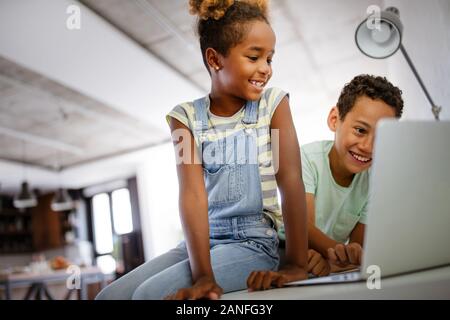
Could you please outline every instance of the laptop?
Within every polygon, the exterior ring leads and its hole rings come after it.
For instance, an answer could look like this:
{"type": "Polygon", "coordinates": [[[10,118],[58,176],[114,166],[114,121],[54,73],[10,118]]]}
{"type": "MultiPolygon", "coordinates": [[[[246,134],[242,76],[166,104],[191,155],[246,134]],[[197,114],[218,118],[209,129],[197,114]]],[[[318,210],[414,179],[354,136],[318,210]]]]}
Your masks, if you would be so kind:
{"type": "Polygon", "coordinates": [[[450,264],[450,231],[450,121],[400,121],[383,119],[378,123],[374,149],[374,159],[370,182],[370,198],[368,208],[368,221],[366,226],[362,264],[359,271],[339,273],[327,276],[292,282],[285,285],[289,286],[362,281],[373,275],[374,265],[379,272],[380,278],[433,268],[450,264]]]}

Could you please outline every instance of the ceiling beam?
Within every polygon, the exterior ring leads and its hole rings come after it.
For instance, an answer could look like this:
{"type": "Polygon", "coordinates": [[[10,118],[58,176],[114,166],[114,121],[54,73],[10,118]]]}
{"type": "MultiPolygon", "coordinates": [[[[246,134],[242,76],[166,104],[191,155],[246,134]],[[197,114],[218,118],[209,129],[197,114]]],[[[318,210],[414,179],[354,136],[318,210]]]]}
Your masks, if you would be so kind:
{"type": "Polygon", "coordinates": [[[189,49],[193,53],[197,53],[198,48],[192,44],[192,42],[186,38],[179,28],[175,25],[155,6],[151,3],[145,0],[134,0],[137,4],[143,11],[147,15],[155,20],[167,33],[171,34],[183,43],[185,47],[189,49]]]}
{"type": "MultiPolygon", "coordinates": [[[[52,103],[63,113],[68,111],[75,112],[95,121],[104,123],[105,125],[110,126],[115,129],[123,131],[136,136],[141,136],[142,132],[132,126],[128,125],[121,120],[118,120],[114,117],[110,117],[97,110],[82,105],[67,98],[62,95],[57,95],[49,90],[45,91],[44,89],[37,87],[32,83],[27,83],[20,79],[13,78],[9,76],[6,76],[0,73],[0,80],[8,83],[13,86],[17,87],[43,99],[47,99],[52,103]]],[[[85,97],[82,93],[72,91],[61,84],[52,82],[52,80],[45,78],[47,82],[59,87],[58,90],[61,92],[73,93],[85,100],[89,99],[89,100],[97,103],[117,114],[123,115],[125,117],[130,118],[130,116],[123,113],[101,103],[96,101],[89,97],[85,97]]],[[[20,73],[28,72],[31,74],[33,73],[27,69],[21,69],[20,73]]]]}
{"type": "Polygon", "coordinates": [[[77,155],[84,155],[84,150],[76,146],[65,143],[60,141],[23,132],[1,126],[0,127],[0,134],[6,135],[26,142],[40,145],[52,148],[61,151],[77,155]]]}

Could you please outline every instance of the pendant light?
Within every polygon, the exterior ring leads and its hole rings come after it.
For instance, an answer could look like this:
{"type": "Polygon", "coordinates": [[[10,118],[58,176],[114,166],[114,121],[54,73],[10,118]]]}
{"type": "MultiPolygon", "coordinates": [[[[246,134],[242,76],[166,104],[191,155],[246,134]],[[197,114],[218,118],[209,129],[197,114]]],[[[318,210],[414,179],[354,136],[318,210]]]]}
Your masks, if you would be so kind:
{"type": "Polygon", "coordinates": [[[60,175],[61,175],[60,155],[58,154],[57,160],[58,160],[57,166],[58,181],[59,187],[54,196],[51,203],[51,209],[56,212],[72,210],[75,206],[75,204],[73,200],[70,196],[67,190],[67,189],[62,188],[61,179],[60,175]]]}
{"type": "Polygon", "coordinates": [[[22,209],[34,207],[37,205],[37,200],[35,196],[29,189],[28,183],[24,180],[22,183],[20,192],[14,198],[13,203],[14,207],[19,208],[17,209],[22,209]]]}
{"type": "Polygon", "coordinates": [[[37,205],[37,201],[36,197],[32,191],[30,189],[27,180],[26,182],[25,153],[25,142],[23,142],[23,157],[22,161],[23,169],[23,173],[24,179],[21,185],[21,189],[19,193],[14,197],[13,202],[14,207],[20,209],[24,209],[34,207],[37,205]]]}
{"type": "Polygon", "coordinates": [[[62,211],[72,210],[74,207],[74,203],[67,190],[62,188],[59,188],[55,194],[51,203],[51,208],[52,210],[57,212],[62,211]]]}

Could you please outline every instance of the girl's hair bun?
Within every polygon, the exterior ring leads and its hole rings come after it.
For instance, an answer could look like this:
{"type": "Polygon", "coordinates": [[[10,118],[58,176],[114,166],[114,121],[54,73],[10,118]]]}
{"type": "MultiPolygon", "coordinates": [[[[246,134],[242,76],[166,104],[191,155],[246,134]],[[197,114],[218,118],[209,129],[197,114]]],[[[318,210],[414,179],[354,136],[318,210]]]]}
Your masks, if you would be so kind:
{"type": "Polygon", "coordinates": [[[200,19],[207,20],[211,18],[218,20],[222,18],[225,14],[229,7],[234,4],[234,0],[189,0],[190,13],[194,15],[198,15],[200,19]]]}
{"type": "Polygon", "coordinates": [[[248,0],[244,2],[246,2],[259,8],[261,12],[266,19],[268,18],[268,0],[248,0]]]}
{"type": "MultiPolygon", "coordinates": [[[[225,14],[228,9],[235,3],[235,0],[189,0],[190,13],[194,15],[198,15],[200,19],[207,20],[210,18],[217,20],[221,19],[225,14]]],[[[240,0],[241,2],[245,2],[251,5],[258,7],[265,18],[267,18],[268,14],[268,0],[240,0]]]]}

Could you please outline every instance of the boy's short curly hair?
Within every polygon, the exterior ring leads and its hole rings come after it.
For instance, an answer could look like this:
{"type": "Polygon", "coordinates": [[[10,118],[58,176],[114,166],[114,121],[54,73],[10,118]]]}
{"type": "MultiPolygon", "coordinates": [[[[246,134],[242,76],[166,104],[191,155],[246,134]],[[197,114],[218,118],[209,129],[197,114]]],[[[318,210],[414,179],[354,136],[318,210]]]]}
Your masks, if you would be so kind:
{"type": "Polygon", "coordinates": [[[369,74],[363,74],[355,77],[348,83],[344,87],[340,95],[337,103],[340,119],[343,120],[348,112],[350,112],[354,105],[357,98],[364,95],[372,99],[380,99],[390,106],[395,110],[395,117],[400,118],[403,111],[403,106],[402,91],[397,87],[393,85],[384,77],[368,75],[369,74]]]}
{"type": "Polygon", "coordinates": [[[226,57],[230,49],[238,44],[242,41],[248,30],[247,25],[251,22],[257,20],[263,21],[269,24],[268,17],[268,5],[267,0],[242,0],[238,1],[230,0],[189,0],[190,9],[190,13],[198,16],[197,27],[197,32],[199,37],[201,50],[205,66],[208,68],[205,53],[207,48],[212,48],[226,57]]]}

